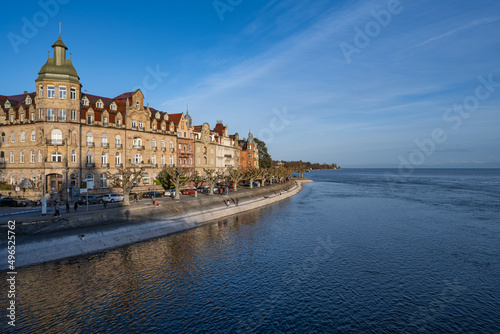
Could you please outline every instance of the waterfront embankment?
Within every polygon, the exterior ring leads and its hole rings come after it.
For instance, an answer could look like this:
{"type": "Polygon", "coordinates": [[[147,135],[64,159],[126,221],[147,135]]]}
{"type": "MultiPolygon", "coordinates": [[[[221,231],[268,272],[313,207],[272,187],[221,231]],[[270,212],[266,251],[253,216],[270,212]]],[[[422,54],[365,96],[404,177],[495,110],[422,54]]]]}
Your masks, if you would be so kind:
{"type": "MultiPolygon", "coordinates": [[[[182,231],[200,226],[211,221],[262,207],[290,197],[298,193],[302,188],[301,184],[312,181],[305,179],[298,179],[286,183],[254,189],[248,191],[231,193],[225,196],[201,196],[190,201],[171,201],[163,202],[157,206],[153,206],[149,200],[143,205],[124,207],[118,207],[113,209],[85,214],[58,220],[46,219],[16,223],[18,246],[16,252],[16,266],[20,267],[93,253],[182,231]],[[224,204],[228,199],[229,205],[224,204]]],[[[0,270],[7,270],[1,263],[0,270]]]]}

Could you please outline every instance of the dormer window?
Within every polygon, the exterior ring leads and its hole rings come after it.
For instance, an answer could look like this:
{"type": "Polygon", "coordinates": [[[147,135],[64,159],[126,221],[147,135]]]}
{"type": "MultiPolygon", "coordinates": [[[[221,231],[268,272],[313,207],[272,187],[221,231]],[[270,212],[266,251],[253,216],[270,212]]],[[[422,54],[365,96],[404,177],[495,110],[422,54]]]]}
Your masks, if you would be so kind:
{"type": "Polygon", "coordinates": [[[155,116],[156,119],[160,119],[160,114],[158,111],[155,116]]]}
{"type": "Polygon", "coordinates": [[[82,98],[82,103],[84,106],[88,106],[88,101],[86,97],[83,99],[82,98]]]}
{"type": "Polygon", "coordinates": [[[139,102],[136,102],[136,109],[139,110],[140,108],[139,102]]]}
{"type": "Polygon", "coordinates": [[[96,104],[97,108],[103,108],[103,104],[102,101],[99,100],[96,104]]]}
{"type": "Polygon", "coordinates": [[[114,111],[118,110],[117,109],[117,107],[115,103],[113,103],[110,105],[110,109],[114,111]]]}
{"type": "Polygon", "coordinates": [[[6,109],[10,108],[11,105],[9,101],[6,101],[5,103],[5,107],[6,109]]]}
{"type": "Polygon", "coordinates": [[[28,105],[32,103],[32,100],[30,96],[29,95],[26,99],[26,104],[28,104],[28,105]]]}

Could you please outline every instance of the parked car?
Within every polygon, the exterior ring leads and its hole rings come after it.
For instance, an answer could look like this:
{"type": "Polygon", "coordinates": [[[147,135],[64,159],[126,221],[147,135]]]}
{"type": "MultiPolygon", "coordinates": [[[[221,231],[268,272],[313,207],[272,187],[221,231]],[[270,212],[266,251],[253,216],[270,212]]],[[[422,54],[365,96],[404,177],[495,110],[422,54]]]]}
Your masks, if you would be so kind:
{"type": "Polygon", "coordinates": [[[175,195],[175,189],[170,189],[165,192],[165,196],[167,196],[174,197],[175,195]]]}
{"type": "Polygon", "coordinates": [[[164,194],[157,191],[150,191],[152,192],[144,193],[142,197],[145,198],[151,198],[156,197],[154,198],[160,197],[164,196],[162,195],[164,194]]]}
{"type": "Polygon", "coordinates": [[[10,197],[5,197],[0,199],[0,206],[8,206],[12,207],[27,206],[28,203],[24,201],[17,201],[10,197]]]}
{"type": "Polygon", "coordinates": [[[116,193],[112,193],[110,194],[104,195],[102,199],[103,201],[112,203],[115,202],[120,202],[124,200],[124,198],[123,196],[116,193]]]}
{"type": "MultiPolygon", "coordinates": [[[[258,187],[259,186],[259,182],[257,181],[255,181],[252,183],[254,187],[258,187]]],[[[246,186],[250,186],[250,182],[246,182],[245,185],[246,186]]]]}
{"type": "Polygon", "coordinates": [[[181,194],[186,195],[194,195],[196,191],[195,189],[184,189],[186,190],[182,190],[181,193],[181,194]]]}
{"type": "Polygon", "coordinates": [[[87,198],[89,204],[101,204],[103,203],[103,199],[95,195],[88,195],[88,198],[87,196],[83,196],[78,200],[78,204],[81,205],[86,205],[87,203],[87,198]]]}

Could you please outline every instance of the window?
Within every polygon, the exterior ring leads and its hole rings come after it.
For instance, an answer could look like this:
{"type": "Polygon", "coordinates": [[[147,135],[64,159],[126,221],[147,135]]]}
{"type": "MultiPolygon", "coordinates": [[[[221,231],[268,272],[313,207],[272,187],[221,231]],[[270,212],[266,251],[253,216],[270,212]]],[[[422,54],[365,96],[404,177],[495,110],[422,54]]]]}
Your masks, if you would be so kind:
{"type": "Polygon", "coordinates": [[[62,86],[60,86],[59,89],[59,99],[66,99],[67,97],[67,92],[66,87],[62,86]]]}
{"type": "Polygon", "coordinates": [[[137,125],[136,120],[132,120],[132,129],[136,129],[137,127],[137,125]]]}
{"type": "Polygon", "coordinates": [[[30,153],[30,163],[35,163],[35,152],[33,149],[30,153]]]}
{"type": "Polygon", "coordinates": [[[137,164],[141,163],[142,161],[142,156],[138,153],[137,152],[134,156],[134,163],[137,164]]]}
{"type": "Polygon", "coordinates": [[[11,105],[9,101],[6,101],[5,104],[5,108],[8,109],[9,109],[11,105]]]}
{"type": "Polygon", "coordinates": [[[119,128],[121,127],[121,119],[117,119],[116,122],[116,127],[119,128]]]}
{"type": "Polygon", "coordinates": [[[16,184],[16,180],[15,175],[11,175],[11,185],[15,185],[16,184]]]}
{"type": "Polygon", "coordinates": [[[10,122],[13,123],[14,123],[15,120],[14,115],[15,114],[10,114],[10,122]]]}
{"type": "Polygon", "coordinates": [[[134,138],[133,141],[133,146],[136,148],[140,148],[142,146],[142,142],[141,138],[134,138]]]}
{"type": "Polygon", "coordinates": [[[120,135],[116,135],[115,140],[115,146],[118,148],[122,147],[121,146],[121,139],[120,135]]]}
{"type": "Polygon", "coordinates": [[[103,188],[108,188],[109,185],[108,180],[106,177],[106,174],[100,174],[100,187],[103,188]]]}
{"type": "Polygon", "coordinates": [[[179,143],[179,150],[183,149],[182,148],[182,144],[179,143]]]}
{"type": "Polygon", "coordinates": [[[161,158],[161,166],[163,167],[165,164],[165,157],[162,153],[161,158]]]}
{"type": "Polygon", "coordinates": [[[53,152],[51,155],[51,161],[54,162],[62,162],[62,154],[59,152],[53,152]]]}
{"type": "Polygon", "coordinates": [[[20,163],[24,163],[25,162],[25,158],[24,151],[21,151],[20,154],[20,163]]]}
{"type": "Polygon", "coordinates": [[[141,121],[139,121],[139,129],[142,130],[143,128],[143,122],[141,121]]]}
{"type": "Polygon", "coordinates": [[[161,140],[161,147],[162,149],[165,148],[165,141],[163,140],[161,140]]]}
{"type": "Polygon", "coordinates": [[[13,131],[11,134],[11,142],[15,142],[15,134],[13,131]]]}
{"type": "Polygon", "coordinates": [[[30,96],[27,96],[26,100],[26,104],[31,104],[32,102],[32,100],[30,96]]]}
{"type": "Polygon", "coordinates": [[[144,173],[143,176],[143,184],[150,184],[150,177],[149,173],[144,173]]]}
{"type": "Polygon", "coordinates": [[[2,133],[1,138],[1,143],[5,143],[5,133],[2,133]]]}
{"type": "Polygon", "coordinates": [[[70,186],[75,187],[77,186],[77,176],[75,174],[71,174],[70,186]]]}
{"type": "Polygon", "coordinates": [[[152,164],[156,164],[156,156],[154,153],[151,158],[151,162],[152,164]]]}
{"type": "Polygon", "coordinates": [[[140,108],[139,102],[136,102],[136,109],[139,110],[140,108]]]}
{"type": "Polygon", "coordinates": [[[181,164],[181,158],[179,158],[179,167],[181,164]]]}
{"type": "Polygon", "coordinates": [[[22,114],[20,116],[20,121],[23,122],[24,122],[25,118],[25,116],[26,115],[22,114]]]}
{"type": "Polygon", "coordinates": [[[170,166],[173,166],[173,156],[170,156],[170,166]]]}
{"type": "Polygon", "coordinates": [[[38,152],[38,162],[41,163],[43,159],[42,151],[40,149],[38,152]]]}
{"type": "Polygon", "coordinates": [[[72,163],[76,163],[77,161],[76,151],[74,150],[72,150],[71,157],[71,161],[72,163]]]}
{"type": "Polygon", "coordinates": [[[75,88],[71,88],[70,91],[70,96],[71,100],[76,100],[76,90],[75,88]]]}
{"type": "Polygon", "coordinates": [[[39,97],[42,98],[44,97],[44,88],[41,84],[39,87],[39,97]]]}
{"type": "Polygon", "coordinates": [[[108,145],[107,136],[106,134],[102,134],[101,141],[102,148],[103,147],[107,147],[108,145]]]}
{"type": "Polygon", "coordinates": [[[66,109],[59,109],[59,115],[58,120],[62,122],[65,122],[66,120],[66,109]]]}
{"type": "Polygon", "coordinates": [[[44,112],[43,114],[43,109],[41,108],[39,108],[39,119],[42,120],[43,118],[44,112]]]}
{"type": "Polygon", "coordinates": [[[31,135],[31,140],[32,142],[36,141],[36,134],[35,130],[32,130],[31,135]]]}
{"type": "Polygon", "coordinates": [[[77,114],[75,109],[72,109],[71,112],[71,120],[73,120],[73,121],[77,119],[77,114]]]}
{"type": "Polygon", "coordinates": [[[14,153],[12,150],[10,153],[10,163],[14,163],[15,159],[14,161],[14,153]]]}
{"type": "Polygon", "coordinates": [[[35,113],[33,112],[34,113],[30,113],[30,120],[34,122],[35,120],[35,113]]]}
{"type": "Polygon", "coordinates": [[[110,108],[111,110],[116,111],[117,107],[116,109],[116,104],[114,103],[113,102],[110,106],[110,108]]]}
{"type": "Polygon", "coordinates": [[[92,125],[93,118],[92,115],[87,115],[87,123],[88,125],[92,125]]]}
{"type": "Polygon", "coordinates": [[[87,157],[86,158],[87,164],[92,164],[93,162],[93,156],[92,152],[88,151],[87,153],[87,157]]]}
{"type": "Polygon", "coordinates": [[[88,132],[86,136],[87,147],[88,146],[92,146],[93,142],[93,136],[91,132],[88,132]]]}
{"type": "Polygon", "coordinates": [[[104,165],[108,163],[108,156],[106,152],[102,152],[101,157],[101,164],[104,165]]]}
{"type": "Polygon", "coordinates": [[[47,121],[54,121],[55,119],[55,109],[51,108],[48,108],[47,111],[47,121]]]}
{"type": "Polygon", "coordinates": [[[170,150],[174,149],[173,148],[173,143],[174,142],[170,141],[169,146],[170,150]]]}
{"type": "Polygon", "coordinates": [[[97,108],[102,108],[103,106],[103,105],[102,101],[98,100],[96,104],[97,108]]]}
{"type": "Polygon", "coordinates": [[[21,133],[20,140],[21,142],[25,142],[25,131],[22,131],[21,133]]]}
{"type": "Polygon", "coordinates": [[[94,180],[94,175],[91,173],[87,173],[85,176],[85,180],[88,181],[89,181],[93,182],[94,180]]]}
{"type": "Polygon", "coordinates": [[[185,131],[184,134],[184,138],[186,138],[187,133],[185,131]]]}
{"type": "Polygon", "coordinates": [[[55,96],[55,87],[53,86],[47,86],[47,97],[50,98],[54,98],[55,96]]]}
{"type": "Polygon", "coordinates": [[[120,152],[117,152],[115,156],[115,163],[116,165],[120,165],[121,163],[121,156],[120,152]]]}
{"type": "Polygon", "coordinates": [[[154,139],[153,138],[151,142],[152,144],[152,148],[155,149],[156,147],[156,140],[154,139]]]}
{"type": "Polygon", "coordinates": [[[103,123],[102,121],[103,126],[107,126],[108,124],[108,118],[107,117],[103,117],[103,123]]]}
{"type": "Polygon", "coordinates": [[[62,131],[58,129],[53,129],[51,133],[51,141],[53,145],[62,145],[63,143],[62,135],[62,131]]]}
{"type": "Polygon", "coordinates": [[[88,101],[86,97],[82,99],[82,103],[84,106],[88,106],[88,101]]]}

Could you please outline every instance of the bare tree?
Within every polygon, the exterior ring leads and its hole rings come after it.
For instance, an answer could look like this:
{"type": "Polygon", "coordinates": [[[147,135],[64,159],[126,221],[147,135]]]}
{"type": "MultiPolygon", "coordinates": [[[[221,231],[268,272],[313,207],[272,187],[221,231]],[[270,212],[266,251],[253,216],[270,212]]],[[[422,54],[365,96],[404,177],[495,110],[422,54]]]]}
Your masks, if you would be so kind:
{"type": "Polygon", "coordinates": [[[197,171],[195,171],[191,179],[193,185],[195,189],[195,193],[194,196],[197,197],[198,189],[199,186],[200,188],[203,184],[204,182],[204,178],[203,180],[199,175],[199,172],[197,171]]]}
{"type": "Polygon", "coordinates": [[[224,177],[224,175],[222,171],[213,169],[204,168],[204,171],[206,175],[207,181],[209,185],[209,195],[213,195],[213,190],[215,183],[219,180],[224,177]]]}
{"type": "Polygon", "coordinates": [[[143,167],[123,167],[121,168],[117,168],[118,172],[113,174],[108,171],[105,174],[107,179],[113,180],[113,187],[123,188],[123,197],[124,195],[123,205],[130,205],[129,197],[132,189],[138,184],[140,180],[143,176],[145,168],[143,167]]]}
{"type": "Polygon", "coordinates": [[[267,168],[259,168],[257,178],[261,180],[261,187],[264,187],[266,182],[266,180],[269,174],[269,172],[267,168]]]}
{"type": "Polygon", "coordinates": [[[165,178],[168,175],[175,188],[175,195],[174,199],[176,200],[180,200],[180,187],[185,184],[191,181],[191,179],[186,175],[188,171],[184,169],[178,167],[174,166],[165,166],[161,172],[160,171],[161,177],[165,178]]]}
{"type": "Polygon", "coordinates": [[[248,166],[244,171],[244,179],[248,179],[250,184],[249,188],[250,187],[252,190],[254,180],[258,178],[260,174],[260,173],[259,169],[254,167],[255,166],[248,166]]]}
{"type": "Polygon", "coordinates": [[[234,169],[230,167],[229,166],[227,170],[229,175],[228,175],[231,181],[233,182],[234,186],[234,191],[237,191],[237,185],[243,178],[244,180],[244,171],[238,165],[238,167],[234,169]]]}

